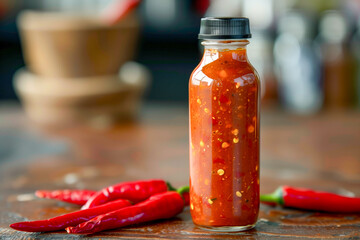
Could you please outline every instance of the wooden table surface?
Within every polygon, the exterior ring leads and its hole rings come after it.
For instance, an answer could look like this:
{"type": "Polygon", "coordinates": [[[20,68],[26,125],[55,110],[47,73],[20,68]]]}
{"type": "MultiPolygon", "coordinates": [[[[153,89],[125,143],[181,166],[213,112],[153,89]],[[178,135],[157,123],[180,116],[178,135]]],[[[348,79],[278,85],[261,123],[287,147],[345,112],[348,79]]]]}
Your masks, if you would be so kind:
{"type": "MultiPolygon", "coordinates": [[[[0,104],[0,239],[79,239],[74,235],[66,235],[66,231],[39,234],[18,232],[8,228],[9,224],[19,221],[44,219],[75,210],[78,206],[54,201],[34,198],[33,193],[36,189],[88,188],[96,190],[119,181],[155,178],[165,178],[177,186],[188,184],[188,118],[186,106],[176,105],[145,105],[138,122],[106,129],[91,129],[87,127],[71,127],[64,129],[42,129],[29,122],[18,105],[0,104]]],[[[331,191],[340,193],[360,195],[360,112],[353,111],[342,113],[323,113],[310,117],[297,117],[278,111],[265,110],[262,114],[261,143],[261,193],[272,192],[279,185],[285,184],[331,191]]],[[[346,239],[360,239],[360,214],[334,214],[306,211],[261,205],[259,220],[255,230],[239,233],[216,233],[204,231],[193,225],[188,209],[173,219],[148,223],[102,233],[82,238],[110,239],[114,237],[132,239],[162,238],[173,239],[235,239],[239,238],[262,239],[308,239],[323,238],[346,239]]]]}

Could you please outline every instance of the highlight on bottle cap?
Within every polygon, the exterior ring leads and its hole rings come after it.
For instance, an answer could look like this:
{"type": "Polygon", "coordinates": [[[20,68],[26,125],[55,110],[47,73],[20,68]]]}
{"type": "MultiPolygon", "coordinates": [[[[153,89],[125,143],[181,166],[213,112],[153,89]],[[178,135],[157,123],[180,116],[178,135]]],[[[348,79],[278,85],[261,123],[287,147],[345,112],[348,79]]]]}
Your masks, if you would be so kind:
{"type": "Polygon", "coordinates": [[[198,36],[199,39],[244,39],[251,38],[250,26],[249,19],[243,17],[239,18],[219,17],[221,18],[213,17],[207,17],[201,19],[200,32],[198,36]]]}

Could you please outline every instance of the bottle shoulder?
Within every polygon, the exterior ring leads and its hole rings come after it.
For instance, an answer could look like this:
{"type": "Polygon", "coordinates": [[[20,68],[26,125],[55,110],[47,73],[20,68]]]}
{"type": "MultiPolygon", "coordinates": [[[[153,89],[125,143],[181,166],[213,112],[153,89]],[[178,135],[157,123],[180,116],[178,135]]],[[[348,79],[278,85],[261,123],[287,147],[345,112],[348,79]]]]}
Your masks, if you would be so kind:
{"type": "Polygon", "coordinates": [[[193,71],[190,78],[190,84],[197,85],[207,85],[209,86],[213,84],[223,84],[229,82],[237,83],[241,85],[239,86],[252,84],[256,85],[260,84],[259,75],[256,70],[253,66],[249,61],[225,61],[215,61],[208,63],[202,60],[199,64],[193,71]]]}

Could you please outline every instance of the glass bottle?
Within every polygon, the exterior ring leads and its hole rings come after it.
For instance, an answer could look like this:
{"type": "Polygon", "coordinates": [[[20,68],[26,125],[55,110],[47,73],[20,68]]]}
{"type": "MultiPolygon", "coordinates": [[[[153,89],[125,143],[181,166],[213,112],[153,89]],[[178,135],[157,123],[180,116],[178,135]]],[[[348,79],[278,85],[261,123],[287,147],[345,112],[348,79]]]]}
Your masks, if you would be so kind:
{"type": "Polygon", "coordinates": [[[311,114],[319,111],[322,106],[323,98],[321,83],[320,61],[314,52],[313,47],[311,42],[313,21],[309,15],[299,11],[292,11],[287,13],[279,19],[278,35],[275,42],[274,49],[274,56],[277,76],[279,83],[279,87],[282,103],[286,109],[298,114],[311,114]]]}
{"type": "Polygon", "coordinates": [[[356,92],[355,71],[356,63],[353,54],[349,48],[349,41],[350,27],[345,15],[339,11],[326,11],[320,20],[319,27],[319,35],[316,40],[319,52],[323,65],[323,73],[324,108],[328,110],[337,110],[351,107],[355,104],[356,92]]]}
{"type": "Polygon", "coordinates": [[[192,73],[189,83],[190,144],[190,208],[193,221],[198,226],[209,230],[220,231],[243,231],[254,227],[257,220],[259,208],[259,107],[260,83],[258,75],[248,60],[246,49],[250,37],[249,20],[245,18],[202,18],[199,38],[203,39],[204,53],[202,60],[192,73]]]}

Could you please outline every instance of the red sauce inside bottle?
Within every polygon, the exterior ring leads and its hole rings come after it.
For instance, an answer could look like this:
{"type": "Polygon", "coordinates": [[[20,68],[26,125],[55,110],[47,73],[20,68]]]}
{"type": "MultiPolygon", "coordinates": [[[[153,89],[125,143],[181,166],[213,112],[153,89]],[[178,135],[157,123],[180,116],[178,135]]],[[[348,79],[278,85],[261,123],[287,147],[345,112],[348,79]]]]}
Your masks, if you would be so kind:
{"type": "Polygon", "coordinates": [[[192,218],[195,224],[202,226],[214,227],[227,226],[245,226],[254,225],[257,219],[259,206],[259,105],[260,83],[256,72],[247,59],[245,46],[233,50],[207,47],[201,62],[191,75],[189,86],[190,132],[190,206],[192,218]]]}

